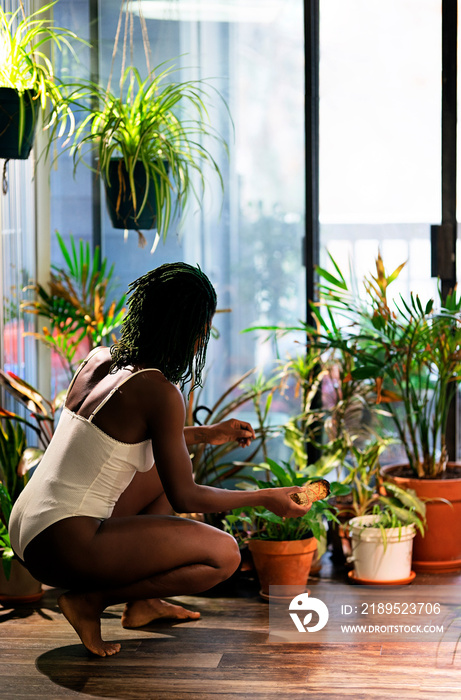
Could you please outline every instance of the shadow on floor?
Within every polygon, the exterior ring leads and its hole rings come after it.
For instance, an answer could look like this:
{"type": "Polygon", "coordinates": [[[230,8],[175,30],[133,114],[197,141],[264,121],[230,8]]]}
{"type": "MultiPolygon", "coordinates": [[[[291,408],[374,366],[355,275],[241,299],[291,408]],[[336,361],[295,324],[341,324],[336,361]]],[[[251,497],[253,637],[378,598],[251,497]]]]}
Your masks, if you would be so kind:
{"type": "Polygon", "coordinates": [[[226,652],[259,647],[267,641],[267,633],[254,631],[216,628],[211,630],[174,626],[165,624],[142,628],[153,637],[111,640],[122,644],[122,650],[114,656],[102,658],[92,655],[80,644],[66,645],[41,654],[35,661],[36,669],[57,686],[101,698],[116,698],[120,700],[133,700],[137,698],[154,698],[168,682],[173,698],[176,682],[183,686],[191,683],[190,692],[198,698],[197,683],[203,681],[203,688],[212,683],[212,679],[220,676],[224,672],[217,668],[221,655],[226,652]],[[197,664],[197,654],[202,658],[202,664],[197,664]]]}

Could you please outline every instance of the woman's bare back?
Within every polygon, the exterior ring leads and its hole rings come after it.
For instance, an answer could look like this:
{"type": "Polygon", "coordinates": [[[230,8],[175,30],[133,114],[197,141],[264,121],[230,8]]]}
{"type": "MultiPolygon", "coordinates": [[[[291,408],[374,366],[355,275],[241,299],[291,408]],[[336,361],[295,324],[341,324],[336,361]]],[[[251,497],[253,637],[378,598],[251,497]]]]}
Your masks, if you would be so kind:
{"type": "Polygon", "coordinates": [[[73,412],[88,419],[94,411],[98,410],[92,421],[101,430],[118,441],[126,443],[139,443],[151,437],[147,426],[144,402],[140,401],[140,397],[145,391],[147,382],[153,406],[155,402],[155,385],[165,384],[166,380],[158,370],[137,373],[138,368],[128,368],[110,373],[112,361],[109,348],[98,348],[90,357],[78,373],[69,390],[66,401],[66,407],[73,412]],[[108,401],[98,409],[101,403],[112,393],[108,401]]]}

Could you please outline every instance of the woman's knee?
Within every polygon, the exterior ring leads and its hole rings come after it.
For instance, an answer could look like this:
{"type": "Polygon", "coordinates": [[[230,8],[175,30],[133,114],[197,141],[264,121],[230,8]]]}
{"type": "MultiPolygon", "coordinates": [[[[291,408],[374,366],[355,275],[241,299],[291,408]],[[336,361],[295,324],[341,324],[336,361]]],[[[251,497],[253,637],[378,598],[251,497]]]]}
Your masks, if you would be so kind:
{"type": "Polygon", "coordinates": [[[223,575],[223,579],[227,578],[233,574],[240,564],[241,560],[240,552],[237,541],[230,534],[219,531],[219,540],[216,544],[215,554],[217,559],[216,563],[223,575]]]}

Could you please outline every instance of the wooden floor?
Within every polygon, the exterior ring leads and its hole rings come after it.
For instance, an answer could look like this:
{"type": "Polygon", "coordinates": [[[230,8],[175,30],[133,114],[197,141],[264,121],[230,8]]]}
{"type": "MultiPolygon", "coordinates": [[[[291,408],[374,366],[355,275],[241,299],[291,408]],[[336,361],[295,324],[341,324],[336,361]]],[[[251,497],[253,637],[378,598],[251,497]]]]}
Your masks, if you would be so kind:
{"type": "MultiPolygon", "coordinates": [[[[61,614],[56,602],[59,591],[48,589],[39,605],[9,609],[0,607],[0,697],[15,700],[26,698],[57,700],[63,698],[97,698],[159,700],[180,700],[184,698],[204,700],[247,698],[251,700],[301,698],[320,700],[344,698],[355,700],[394,698],[398,700],[416,700],[461,699],[461,642],[455,655],[448,660],[438,658],[436,648],[430,643],[411,644],[383,643],[328,645],[276,643],[268,642],[268,605],[259,598],[255,583],[248,579],[233,597],[185,597],[180,600],[203,614],[200,620],[183,623],[165,622],[153,624],[140,630],[124,630],[120,624],[122,605],[109,608],[103,617],[103,635],[106,639],[122,641],[122,651],[114,657],[100,658],[89,656],[61,614]]],[[[415,581],[431,586],[437,583],[461,586],[461,573],[437,575],[418,575],[415,581]]],[[[326,560],[320,575],[322,581],[332,581],[331,564],[326,560]]]]}

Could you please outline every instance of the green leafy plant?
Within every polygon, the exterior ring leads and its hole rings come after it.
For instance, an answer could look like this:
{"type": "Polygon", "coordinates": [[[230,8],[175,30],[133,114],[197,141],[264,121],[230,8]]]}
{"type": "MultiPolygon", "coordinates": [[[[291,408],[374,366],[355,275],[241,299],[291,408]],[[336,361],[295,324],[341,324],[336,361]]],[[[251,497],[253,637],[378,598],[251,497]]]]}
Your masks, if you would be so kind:
{"type": "Polygon", "coordinates": [[[259,412],[259,426],[255,428],[256,440],[248,457],[245,461],[239,461],[232,458],[232,454],[238,446],[236,442],[219,445],[209,445],[204,443],[194,446],[191,457],[195,483],[217,486],[230,479],[236,479],[252,462],[261,448],[265,449],[265,443],[271,431],[266,422],[270,406],[272,393],[274,389],[274,381],[270,379],[266,380],[260,374],[253,383],[245,381],[255,372],[251,369],[229,386],[210,408],[201,404],[201,391],[193,392],[189,395],[187,402],[186,425],[192,425],[205,414],[201,424],[208,425],[219,423],[233,416],[244,406],[252,403],[258,407],[259,412]],[[260,403],[263,396],[267,396],[264,402],[264,409],[260,409],[260,403]]]}
{"type": "Polygon", "coordinates": [[[70,86],[69,101],[83,118],[73,137],[71,147],[75,168],[81,160],[91,167],[88,156],[97,154],[98,168],[107,185],[113,185],[109,167],[113,158],[122,159],[117,171],[119,198],[116,206],[120,208],[120,198],[130,199],[135,223],[145,209],[150,189],[155,191],[157,232],[165,239],[172,219],[185,207],[191,192],[200,203],[205,182],[204,165],[211,166],[223,189],[223,179],[218,163],[203,142],[215,141],[227,151],[227,144],[211,125],[206,103],[209,99],[209,90],[220,97],[219,93],[203,80],[171,81],[171,75],[176,69],[163,63],[157,67],[143,80],[135,67],[129,65],[122,76],[119,95],[94,83],[81,81],[70,86]],[[144,192],[140,198],[135,183],[135,167],[140,163],[146,180],[144,192]],[[128,181],[126,185],[122,182],[122,169],[127,173],[128,181]]]}
{"type": "MultiPolygon", "coordinates": [[[[281,365],[280,378],[282,394],[291,390],[300,402],[300,411],[294,415],[282,426],[285,442],[292,452],[292,457],[297,467],[302,469],[309,461],[308,448],[314,449],[313,475],[327,476],[333,469],[337,470],[339,480],[346,464],[351,464],[358,455],[377,439],[377,430],[380,426],[380,416],[385,412],[376,403],[376,396],[373,383],[365,378],[354,376],[355,358],[354,348],[346,343],[333,315],[329,313],[329,321],[323,323],[321,332],[304,324],[294,327],[272,326],[257,327],[275,338],[294,332],[304,332],[307,336],[304,352],[287,358],[281,365]],[[354,449],[358,450],[355,456],[350,452],[354,449]]],[[[314,313],[318,313],[317,307],[313,305],[314,313]]]]}
{"type": "MultiPolygon", "coordinates": [[[[299,518],[283,518],[262,507],[248,507],[244,509],[236,509],[223,520],[224,527],[235,536],[241,542],[245,542],[250,538],[282,541],[303,539],[314,536],[318,540],[325,534],[325,521],[337,521],[336,508],[326,500],[320,500],[313,503],[309,511],[303,516],[299,518]]],[[[287,463],[280,464],[268,458],[267,462],[253,467],[253,474],[245,476],[245,483],[241,486],[248,489],[252,484],[259,488],[274,488],[279,487],[302,486],[307,482],[316,480],[307,477],[304,470],[295,470],[287,463]],[[253,475],[258,471],[268,472],[269,480],[260,480],[253,475]]],[[[345,493],[348,489],[338,482],[331,482],[330,487],[332,496],[345,493]]]]}
{"type": "Polygon", "coordinates": [[[350,487],[350,494],[339,503],[343,516],[358,516],[368,513],[370,508],[375,502],[381,485],[380,468],[380,457],[387,447],[395,441],[390,437],[382,437],[378,435],[361,445],[354,443],[346,433],[343,436],[347,451],[342,464],[345,473],[342,482],[350,487]]]}
{"type": "Polygon", "coordinates": [[[9,578],[13,556],[7,528],[12,507],[28,481],[31,469],[38,464],[54,432],[55,415],[64,398],[65,392],[61,392],[52,403],[46,399],[33,387],[15,374],[0,369],[0,385],[19,405],[18,411],[13,413],[0,404],[0,546],[2,550],[2,559],[5,575],[9,578]],[[33,430],[36,440],[36,446],[27,445],[25,429],[33,430]]]}
{"type": "Polygon", "coordinates": [[[54,432],[54,424],[56,411],[60,408],[65,396],[65,391],[59,393],[52,402],[48,401],[40,392],[12,372],[6,372],[0,368],[0,386],[6,390],[19,404],[21,408],[26,410],[26,417],[20,413],[12,412],[0,405],[0,417],[9,422],[19,423],[32,430],[36,434],[40,455],[48,445],[54,432]]]}
{"type": "Polygon", "coordinates": [[[10,578],[11,564],[14,555],[9,538],[8,531],[9,518],[13,505],[27,482],[30,469],[38,463],[41,453],[33,448],[27,448],[25,432],[20,424],[16,419],[12,419],[6,410],[0,409],[0,414],[3,418],[0,422],[0,543],[2,564],[6,578],[10,578]]]}
{"type": "Polygon", "coordinates": [[[368,513],[379,516],[376,522],[373,526],[381,529],[406,526],[413,524],[424,537],[425,530],[425,518],[426,508],[424,502],[418,498],[415,492],[410,489],[404,489],[394,484],[385,483],[385,494],[380,493],[372,507],[368,509],[368,513]]]}
{"type": "Polygon", "coordinates": [[[0,44],[2,48],[0,55],[0,86],[15,89],[19,96],[19,148],[24,137],[25,119],[25,95],[28,90],[32,95],[32,102],[40,106],[44,119],[44,126],[61,135],[68,129],[72,134],[74,121],[71,109],[64,97],[62,86],[56,79],[52,63],[44,50],[47,44],[61,52],[65,46],[76,56],[69,40],[74,40],[78,37],[70,30],[60,27],[56,27],[51,19],[47,19],[46,15],[56,2],[48,3],[28,16],[25,13],[23,4],[21,0],[18,9],[13,12],[6,12],[0,7],[0,44]],[[49,104],[52,109],[47,111],[49,104]]]}
{"type": "Polygon", "coordinates": [[[398,277],[404,265],[399,266],[389,275],[385,270],[382,259],[378,254],[375,273],[364,278],[362,294],[349,288],[341,271],[332,258],[335,274],[319,269],[322,297],[316,309],[318,325],[316,339],[322,347],[334,347],[353,358],[350,373],[351,381],[364,381],[373,386],[377,404],[385,406],[392,419],[412,470],[419,477],[436,477],[445,471],[448,459],[445,439],[449,408],[461,377],[461,299],[455,290],[443,300],[439,286],[438,311],[433,299],[422,302],[418,295],[412,293],[408,302],[401,297],[392,303],[388,295],[389,287],[398,277]],[[331,334],[331,325],[338,317],[343,321],[338,333],[331,334]]]}
{"type": "Polygon", "coordinates": [[[323,414],[319,409],[319,398],[322,382],[325,372],[321,355],[317,349],[307,346],[305,353],[290,357],[282,363],[280,375],[281,379],[280,385],[282,396],[292,392],[294,400],[299,401],[299,412],[293,416],[282,426],[285,444],[290,448],[294,462],[297,468],[302,469],[308,463],[307,446],[309,444],[320,447],[323,429],[323,414]]]}
{"type": "Polygon", "coordinates": [[[111,289],[114,270],[114,264],[109,269],[106,258],[101,260],[98,247],[92,254],[88,242],[84,244],[81,239],[78,246],[71,235],[69,250],[61,237],[57,232],[57,240],[68,269],[53,265],[47,289],[39,284],[31,286],[36,293],[36,299],[22,302],[21,308],[26,312],[42,316],[49,320],[49,326],[44,326],[40,332],[27,334],[37,338],[56,351],[63,360],[70,380],[76,369],[76,354],[83,341],[87,341],[87,350],[115,341],[114,331],[121,325],[125,311],[125,295],[109,303],[108,298],[111,289]]]}

